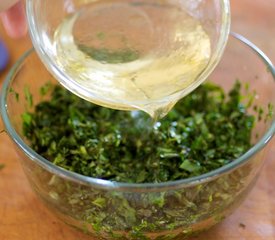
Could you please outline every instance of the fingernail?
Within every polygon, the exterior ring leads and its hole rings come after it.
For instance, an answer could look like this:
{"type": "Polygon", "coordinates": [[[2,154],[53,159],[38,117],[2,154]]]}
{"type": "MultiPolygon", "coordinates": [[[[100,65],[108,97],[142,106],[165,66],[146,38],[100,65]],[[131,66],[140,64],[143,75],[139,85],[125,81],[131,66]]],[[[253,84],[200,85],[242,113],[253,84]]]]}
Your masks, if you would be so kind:
{"type": "Polygon", "coordinates": [[[5,29],[8,35],[13,38],[19,38],[25,36],[27,32],[27,26],[26,22],[25,11],[23,3],[20,1],[13,6],[9,9],[1,14],[1,18],[5,29]]]}

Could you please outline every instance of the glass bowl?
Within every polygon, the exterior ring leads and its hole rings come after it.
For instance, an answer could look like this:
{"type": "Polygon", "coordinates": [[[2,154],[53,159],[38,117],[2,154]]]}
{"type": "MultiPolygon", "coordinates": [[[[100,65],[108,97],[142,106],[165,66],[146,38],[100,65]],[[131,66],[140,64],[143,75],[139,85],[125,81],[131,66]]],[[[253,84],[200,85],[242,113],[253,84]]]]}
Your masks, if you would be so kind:
{"type": "MultiPolygon", "coordinates": [[[[105,13],[105,8],[109,11],[109,5],[114,10],[119,6],[130,6],[127,12],[140,13],[122,21],[128,23],[122,28],[117,22],[113,28],[105,31],[114,31],[107,36],[103,29],[98,29],[98,38],[103,39],[110,35],[114,38],[111,42],[116,42],[120,27],[128,34],[119,38],[123,41],[132,35],[137,42],[136,46],[146,45],[150,36],[160,31],[162,35],[158,36],[156,41],[140,59],[122,64],[109,64],[99,61],[88,62],[92,59],[86,56],[85,67],[80,59],[76,60],[79,56],[83,60],[83,54],[75,46],[80,42],[86,49],[92,46],[98,50],[103,49],[109,51],[107,47],[98,48],[99,43],[91,43],[97,35],[91,31],[98,26],[90,25],[98,19],[92,21],[89,16],[99,16],[89,9],[97,4],[98,0],[88,1],[77,0],[73,1],[63,0],[50,1],[40,0],[27,0],[27,16],[30,35],[35,49],[48,70],[64,86],[75,94],[89,101],[117,109],[142,109],[153,115],[154,110],[160,107],[165,108],[168,103],[175,102],[201,84],[210,74],[221,58],[228,37],[230,26],[230,5],[229,0],[188,0],[180,1],[176,0],[170,1],[153,0],[143,1],[138,0],[102,1],[106,6],[97,10],[107,18],[110,14],[105,13]],[[165,25],[168,18],[156,13],[150,8],[163,9],[174,9],[178,12],[185,12],[199,22],[209,37],[211,53],[209,59],[202,64],[196,63],[199,50],[196,50],[186,64],[190,64],[189,71],[184,67],[177,67],[188,56],[184,53],[179,60],[180,51],[188,46],[187,33],[180,32],[184,27],[179,25],[173,37],[166,33],[171,27],[165,25]],[[62,48],[54,41],[58,27],[65,19],[70,20],[72,16],[78,16],[75,24],[71,32],[76,33],[71,37],[61,37],[69,46],[62,57],[58,56],[62,48]],[[168,81],[174,81],[176,84],[169,84],[165,79],[161,82],[149,82],[149,75],[160,77],[168,71],[176,74],[168,81]],[[142,17],[145,22],[136,28],[137,32],[130,34],[123,28],[136,29],[134,20],[142,17]],[[154,17],[160,15],[158,21],[151,21],[148,16],[152,13],[154,17]],[[159,22],[164,24],[164,29],[160,30],[159,22]],[[121,72],[120,68],[127,69],[127,73],[121,72]],[[105,87],[112,85],[112,91],[105,87]],[[192,76],[192,84],[187,83],[192,76]],[[144,77],[146,81],[136,80],[144,77]],[[142,76],[138,77],[137,72],[141,72],[142,76]],[[158,62],[152,59],[163,59],[158,62]],[[151,30],[147,30],[147,22],[151,30]],[[164,51],[168,45],[170,50],[164,51]],[[143,9],[144,4],[149,10],[143,9]],[[115,80],[116,85],[110,84],[115,80]],[[99,83],[93,79],[100,79],[99,83]],[[174,39],[169,43],[169,38],[174,39]],[[158,71],[164,71],[158,75],[158,71]],[[133,84],[129,85],[132,80],[133,84]],[[158,66],[158,70],[154,68],[158,66]]],[[[203,37],[190,33],[192,45],[203,37]]],[[[172,13],[173,24],[179,24],[180,20],[172,13]]],[[[107,24],[106,18],[102,28],[107,24]]],[[[116,52],[124,47],[124,46],[115,50],[116,52]]],[[[199,27],[192,27],[193,30],[199,27]]],[[[204,56],[209,55],[203,52],[204,56]]]]}
{"type": "MultiPolygon", "coordinates": [[[[224,167],[196,177],[171,182],[140,184],[132,184],[115,182],[83,176],[57,167],[34,151],[22,135],[22,114],[27,110],[31,110],[29,104],[30,98],[23,95],[27,88],[32,94],[34,105],[41,101],[40,88],[49,81],[56,83],[55,79],[46,70],[33,49],[25,53],[11,70],[3,86],[1,98],[1,112],[6,131],[13,141],[26,175],[34,191],[50,210],[66,223],[94,236],[98,239],[181,239],[209,228],[223,219],[235,210],[248,194],[256,181],[264,162],[265,147],[275,132],[275,120],[274,115],[267,119],[258,119],[253,133],[253,146],[247,152],[224,167]]],[[[275,102],[275,71],[270,61],[258,48],[241,36],[234,34],[230,39],[224,57],[210,78],[214,82],[224,87],[227,92],[238,78],[245,87],[248,83],[251,89],[244,88],[243,92],[256,92],[255,103],[266,113],[275,102]]],[[[251,114],[256,114],[254,110],[250,109],[251,114]]]]}

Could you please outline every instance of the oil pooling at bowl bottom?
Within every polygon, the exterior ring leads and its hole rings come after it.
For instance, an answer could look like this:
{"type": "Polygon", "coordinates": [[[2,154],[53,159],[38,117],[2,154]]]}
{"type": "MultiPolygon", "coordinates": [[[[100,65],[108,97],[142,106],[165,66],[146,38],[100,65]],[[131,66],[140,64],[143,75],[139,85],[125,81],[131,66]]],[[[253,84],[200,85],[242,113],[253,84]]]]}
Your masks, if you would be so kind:
{"type": "MultiPolygon", "coordinates": [[[[68,81],[75,83],[90,94],[84,96],[82,92],[74,91],[77,95],[102,106],[118,109],[138,109],[146,112],[155,119],[160,118],[167,114],[177,101],[193,89],[193,84],[208,65],[211,54],[211,46],[210,39],[199,21],[177,6],[164,1],[153,4],[141,2],[123,1],[112,2],[106,1],[98,1],[89,5],[63,20],[57,29],[54,36],[53,53],[55,54],[52,58],[62,70],[68,81]]],[[[71,90],[69,83],[63,82],[64,86],[71,90]]]]}

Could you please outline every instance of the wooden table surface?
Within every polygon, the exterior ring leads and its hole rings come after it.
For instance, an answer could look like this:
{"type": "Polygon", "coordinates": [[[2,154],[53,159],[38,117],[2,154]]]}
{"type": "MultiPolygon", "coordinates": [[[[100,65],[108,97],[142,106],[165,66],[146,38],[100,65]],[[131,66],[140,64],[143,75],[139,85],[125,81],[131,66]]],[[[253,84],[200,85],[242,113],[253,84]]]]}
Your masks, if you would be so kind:
{"type": "MultiPolygon", "coordinates": [[[[92,240],[92,238],[81,233],[65,225],[55,218],[38,200],[31,190],[23,173],[10,139],[4,134],[0,134],[0,164],[6,165],[0,172],[0,240],[75,240],[79,239],[86,240],[92,240]]],[[[268,240],[275,239],[275,158],[275,142],[273,138],[273,142],[269,144],[266,159],[267,161],[256,186],[246,200],[239,209],[222,223],[195,239],[200,240],[268,240]]],[[[248,37],[252,40],[268,54],[271,59],[275,62],[275,0],[232,0],[233,24],[232,29],[237,32],[241,33],[248,37]]],[[[4,39],[10,51],[11,57],[11,64],[13,64],[22,53],[32,45],[28,37],[18,40],[11,40],[5,34],[2,27],[0,27],[0,38],[4,39]]],[[[6,71],[0,74],[0,85],[2,85],[3,80],[7,73],[6,71]]],[[[0,131],[2,128],[2,123],[0,123],[0,131]]]]}

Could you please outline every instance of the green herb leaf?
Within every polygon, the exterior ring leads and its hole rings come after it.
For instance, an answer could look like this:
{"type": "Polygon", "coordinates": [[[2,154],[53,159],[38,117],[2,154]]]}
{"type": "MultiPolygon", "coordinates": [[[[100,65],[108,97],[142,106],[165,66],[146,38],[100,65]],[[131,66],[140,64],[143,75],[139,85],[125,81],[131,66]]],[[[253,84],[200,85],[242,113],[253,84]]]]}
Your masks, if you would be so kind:
{"type": "Polygon", "coordinates": [[[193,172],[199,171],[201,167],[195,163],[188,160],[184,160],[182,164],[181,163],[180,168],[187,171],[192,173],[193,172]]]}
{"type": "Polygon", "coordinates": [[[19,93],[17,92],[12,88],[10,88],[9,91],[10,93],[14,94],[16,101],[19,102],[19,93]]]}
{"type": "Polygon", "coordinates": [[[50,92],[50,91],[53,86],[51,82],[48,82],[40,88],[40,94],[41,96],[45,96],[46,94],[50,92]]]}
{"type": "Polygon", "coordinates": [[[93,204],[101,208],[104,208],[106,204],[106,199],[104,198],[98,198],[92,202],[93,204]]]}
{"type": "Polygon", "coordinates": [[[30,126],[32,121],[32,115],[29,113],[26,112],[22,114],[23,125],[24,124],[30,126]]]}
{"type": "Polygon", "coordinates": [[[29,108],[30,106],[30,109],[33,105],[33,97],[31,93],[30,92],[29,87],[25,86],[24,89],[25,98],[27,102],[29,108]]]}

